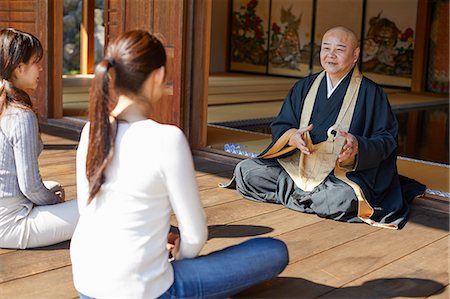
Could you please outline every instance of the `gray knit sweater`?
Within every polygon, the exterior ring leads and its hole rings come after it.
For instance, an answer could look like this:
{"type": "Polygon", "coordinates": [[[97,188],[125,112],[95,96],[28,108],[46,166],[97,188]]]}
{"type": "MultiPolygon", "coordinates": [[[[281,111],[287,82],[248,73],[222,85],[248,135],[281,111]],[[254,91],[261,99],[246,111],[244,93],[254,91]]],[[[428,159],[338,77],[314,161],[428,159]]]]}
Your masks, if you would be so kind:
{"type": "Polygon", "coordinates": [[[19,203],[25,198],[37,205],[41,205],[54,204],[58,202],[58,198],[43,185],[38,166],[38,157],[43,148],[38,129],[38,123],[35,114],[30,110],[26,110],[10,106],[0,118],[0,208],[2,205],[2,200],[8,199],[9,203],[13,198],[17,198],[19,203]]]}

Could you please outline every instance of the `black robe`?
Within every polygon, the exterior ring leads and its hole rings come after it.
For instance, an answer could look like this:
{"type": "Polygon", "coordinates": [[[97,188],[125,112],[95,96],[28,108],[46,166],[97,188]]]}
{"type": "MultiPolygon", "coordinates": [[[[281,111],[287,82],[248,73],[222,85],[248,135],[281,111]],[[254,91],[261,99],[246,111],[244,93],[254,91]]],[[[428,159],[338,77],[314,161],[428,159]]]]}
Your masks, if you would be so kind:
{"type": "MultiPolygon", "coordinates": [[[[363,76],[355,109],[349,130],[358,140],[359,151],[356,160],[355,170],[347,173],[347,177],[361,187],[367,200],[374,210],[371,220],[381,223],[390,223],[395,224],[399,227],[404,226],[409,210],[407,201],[403,197],[396,166],[397,156],[397,141],[398,123],[389,103],[386,95],[380,86],[363,76]]],[[[310,121],[314,126],[310,134],[314,145],[327,139],[326,133],[329,127],[335,123],[352,74],[351,71],[339,85],[328,100],[327,97],[326,75],[320,84],[310,121]]],[[[263,156],[287,130],[299,127],[301,113],[306,96],[311,86],[318,74],[314,74],[298,81],[289,92],[277,117],[271,126],[272,132],[272,144],[259,155],[263,156]]],[[[423,193],[424,187],[417,194],[423,193]]],[[[292,151],[284,156],[295,153],[292,151]]]]}

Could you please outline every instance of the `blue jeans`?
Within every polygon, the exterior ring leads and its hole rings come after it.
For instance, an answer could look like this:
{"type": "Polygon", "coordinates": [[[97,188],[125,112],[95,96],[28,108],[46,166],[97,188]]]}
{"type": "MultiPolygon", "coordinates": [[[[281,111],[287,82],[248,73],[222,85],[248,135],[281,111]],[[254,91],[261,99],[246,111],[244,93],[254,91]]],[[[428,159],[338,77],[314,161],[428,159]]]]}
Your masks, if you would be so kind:
{"type": "MultiPolygon", "coordinates": [[[[163,294],[158,298],[225,298],[244,290],[252,286],[275,277],[284,270],[287,265],[289,260],[287,247],[282,241],[271,238],[255,238],[234,246],[202,256],[190,259],[185,259],[172,262],[174,273],[174,281],[171,287],[163,294]]],[[[80,299],[92,299],[90,298],[80,293],[80,299]]]]}
{"type": "Polygon", "coordinates": [[[204,256],[172,262],[174,273],[174,281],[172,285],[160,298],[225,298],[244,290],[252,286],[275,277],[287,266],[289,260],[287,246],[281,241],[270,238],[255,238],[247,241],[204,256]]]}

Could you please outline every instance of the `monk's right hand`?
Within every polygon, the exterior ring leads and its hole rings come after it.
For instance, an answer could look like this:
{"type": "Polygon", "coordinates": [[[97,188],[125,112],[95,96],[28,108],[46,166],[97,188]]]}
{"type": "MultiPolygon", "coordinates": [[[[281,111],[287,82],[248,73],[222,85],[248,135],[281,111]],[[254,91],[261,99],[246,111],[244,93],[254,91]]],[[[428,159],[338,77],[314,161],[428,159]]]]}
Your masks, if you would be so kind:
{"type": "Polygon", "coordinates": [[[305,142],[304,138],[304,134],[307,132],[312,130],[313,126],[311,123],[309,126],[302,128],[298,129],[290,138],[288,144],[288,145],[293,146],[297,148],[303,153],[308,155],[311,154],[311,153],[305,142]]]}

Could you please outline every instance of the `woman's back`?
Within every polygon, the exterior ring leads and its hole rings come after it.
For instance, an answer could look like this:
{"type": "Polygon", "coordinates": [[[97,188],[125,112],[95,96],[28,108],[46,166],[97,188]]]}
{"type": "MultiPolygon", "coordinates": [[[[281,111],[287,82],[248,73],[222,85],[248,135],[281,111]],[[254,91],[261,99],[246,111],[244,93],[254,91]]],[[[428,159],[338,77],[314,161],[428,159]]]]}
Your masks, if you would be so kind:
{"type": "Polygon", "coordinates": [[[178,219],[183,241],[193,246],[185,246],[183,254],[188,257],[197,255],[204,241],[206,234],[205,218],[199,200],[190,150],[183,134],[179,129],[173,126],[159,124],[151,120],[144,120],[131,123],[119,122],[112,159],[105,171],[105,179],[100,191],[91,203],[87,205],[89,188],[85,169],[89,128],[88,124],[83,131],[77,155],[77,184],[79,208],[81,217],[71,244],[71,256],[74,263],[74,279],[77,290],[94,296],[119,297],[129,296],[146,297],[158,296],[170,286],[173,279],[173,273],[168,259],[166,246],[170,223],[171,206],[173,207],[178,219]],[[103,277],[104,286],[94,278],[103,277]]]}
{"type": "Polygon", "coordinates": [[[0,176],[1,180],[0,187],[0,198],[15,197],[23,198],[24,196],[19,186],[19,179],[21,184],[26,185],[28,189],[36,188],[29,185],[33,183],[40,183],[40,177],[32,179],[32,175],[38,172],[34,169],[22,169],[35,166],[35,161],[42,149],[42,144],[38,136],[37,122],[36,117],[32,111],[14,107],[9,107],[0,118],[0,152],[2,153],[0,161],[0,167],[1,171],[0,176]],[[25,173],[28,179],[26,180],[22,177],[25,173]]]}

